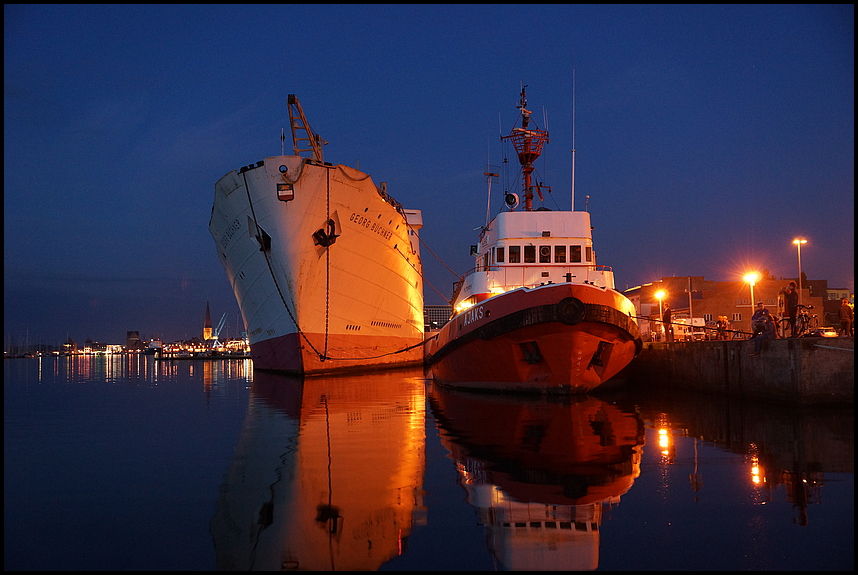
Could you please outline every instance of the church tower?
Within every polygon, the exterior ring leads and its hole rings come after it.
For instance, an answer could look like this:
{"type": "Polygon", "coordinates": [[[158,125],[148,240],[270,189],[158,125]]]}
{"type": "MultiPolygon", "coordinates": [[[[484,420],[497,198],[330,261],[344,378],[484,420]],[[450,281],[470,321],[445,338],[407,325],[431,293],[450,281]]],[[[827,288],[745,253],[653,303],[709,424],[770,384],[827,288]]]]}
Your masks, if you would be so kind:
{"type": "Polygon", "coordinates": [[[212,339],[212,334],[213,330],[211,321],[209,304],[208,299],[206,305],[205,321],[203,329],[203,341],[206,341],[212,339]]]}

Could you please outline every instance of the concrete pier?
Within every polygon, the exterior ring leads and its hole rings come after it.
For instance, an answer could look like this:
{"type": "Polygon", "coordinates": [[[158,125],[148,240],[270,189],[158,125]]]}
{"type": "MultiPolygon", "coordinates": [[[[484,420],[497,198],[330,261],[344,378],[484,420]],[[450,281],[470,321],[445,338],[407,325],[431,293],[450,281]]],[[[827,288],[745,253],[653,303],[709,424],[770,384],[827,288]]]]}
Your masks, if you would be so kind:
{"type": "Polygon", "coordinates": [[[733,396],[755,398],[801,404],[854,403],[854,338],[836,338],[812,337],[771,340],[764,342],[760,356],[752,356],[754,342],[749,340],[658,343],[645,343],[641,354],[617,377],[630,386],[658,385],[662,387],[694,391],[722,393],[733,396]]]}

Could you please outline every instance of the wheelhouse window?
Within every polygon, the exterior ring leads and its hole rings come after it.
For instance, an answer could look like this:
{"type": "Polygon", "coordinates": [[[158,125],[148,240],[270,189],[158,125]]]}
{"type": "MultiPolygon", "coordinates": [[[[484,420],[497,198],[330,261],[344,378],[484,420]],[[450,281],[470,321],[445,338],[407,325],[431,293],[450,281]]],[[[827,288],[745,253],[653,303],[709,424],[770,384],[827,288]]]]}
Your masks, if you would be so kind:
{"type": "Polygon", "coordinates": [[[570,257],[569,259],[570,263],[581,263],[581,245],[574,245],[570,247],[570,257]]]}
{"type": "Polygon", "coordinates": [[[536,263],[536,246],[532,245],[524,246],[524,263],[536,263]]]}
{"type": "Polygon", "coordinates": [[[504,247],[497,247],[496,250],[496,261],[499,263],[504,263],[505,249],[504,247]]]}
{"type": "Polygon", "coordinates": [[[509,263],[521,263],[521,250],[520,246],[509,246],[509,263]]]}
{"type": "Polygon", "coordinates": [[[590,246],[586,246],[586,250],[585,254],[587,263],[592,261],[592,247],[590,246]]]}
{"type": "Polygon", "coordinates": [[[551,246],[544,245],[539,247],[539,263],[551,263],[551,246]]]}
{"type": "Polygon", "coordinates": [[[556,245],[555,250],[554,259],[555,263],[566,263],[566,245],[556,245]]]}

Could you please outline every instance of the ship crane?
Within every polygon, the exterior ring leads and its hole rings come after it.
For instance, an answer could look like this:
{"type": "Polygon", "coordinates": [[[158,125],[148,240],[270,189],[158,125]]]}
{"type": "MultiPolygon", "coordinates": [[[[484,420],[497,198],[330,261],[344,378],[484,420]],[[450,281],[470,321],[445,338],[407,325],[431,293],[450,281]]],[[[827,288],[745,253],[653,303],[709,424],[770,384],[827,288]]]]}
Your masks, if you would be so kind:
{"type": "MultiPolygon", "coordinates": [[[[322,146],[328,144],[319,135],[313,131],[307,121],[302,108],[295,94],[289,94],[287,100],[293,143],[293,151],[296,156],[301,156],[301,152],[312,152],[313,158],[319,163],[323,162],[323,153],[322,146]],[[299,134],[303,132],[303,137],[299,134]]],[[[281,136],[281,142],[285,139],[281,136]]]]}
{"type": "Polygon", "coordinates": [[[219,336],[224,326],[226,317],[226,313],[224,313],[221,318],[218,324],[216,329],[212,333],[212,342],[211,347],[214,348],[220,347],[222,345],[219,340],[219,336]]]}

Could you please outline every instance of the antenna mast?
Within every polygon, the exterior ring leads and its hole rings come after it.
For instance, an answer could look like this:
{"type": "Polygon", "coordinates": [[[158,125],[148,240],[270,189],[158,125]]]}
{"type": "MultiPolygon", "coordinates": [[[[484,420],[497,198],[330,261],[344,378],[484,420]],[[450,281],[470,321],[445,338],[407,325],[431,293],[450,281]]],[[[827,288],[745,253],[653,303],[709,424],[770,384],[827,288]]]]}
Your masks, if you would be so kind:
{"type": "Polygon", "coordinates": [[[490,219],[491,186],[494,181],[496,181],[499,176],[499,167],[487,164],[485,174],[487,185],[487,207],[485,227],[487,230],[490,219]]]}
{"type": "Polygon", "coordinates": [[[572,107],[572,139],[571,162],[571,208],[574,212],[575,198],[575,155],[576,151],[575,148],[575,70],[573,67],[573,79],[572,77],[573,84],[572,107]]]}
{"type": "Polygon", "coordinates": [[[549,140],[548,132],[529,125],[532,112],[526,109],[526,85],[521,86],[520,103],[517,107],[521,110],[521,127],[514,128],[509,136],[503,136],[502,139],[511,139],[517,153],[522,169],[524,180],[524,189],[525,211],[532,211],[533,190],[535,186],[541,201],[542,197],[541,184],[536,186],[532,185],[531,175],[534,170],[533,162],[541,155],[543,147],[549,140]]]}

